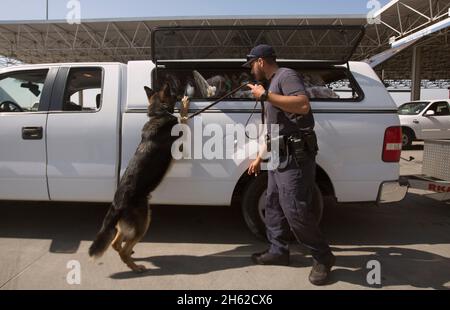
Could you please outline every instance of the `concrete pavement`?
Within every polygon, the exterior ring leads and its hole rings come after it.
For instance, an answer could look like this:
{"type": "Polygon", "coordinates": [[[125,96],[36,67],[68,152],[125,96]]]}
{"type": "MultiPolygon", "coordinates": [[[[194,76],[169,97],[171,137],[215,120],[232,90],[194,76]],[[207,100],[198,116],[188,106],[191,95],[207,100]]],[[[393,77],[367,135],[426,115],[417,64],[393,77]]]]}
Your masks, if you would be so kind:
{"type": "MultiPolygon", "coordinates": [[[[109,250],[102,258],[95,262],[89,260],[87,250],[108,206],[92,204],[2,203],[0,207],[0,289],[256,289],[314,289],[307,279],[310,270],[311,258],[301,246],[293,245],[291,267],[253,266],[249,257],[253,252],[265,249],[266,244],[249,233],[240,215],[240,210],[222,207],[201,207],[155,206],[153,210],[153,221],[145,240],[136,246],[134,257],[150,269],[145,274],[137,275],[129,271],[113,250],[109,250]],[[68,285],[67,276],[72,271],[66,265],[73,260],[80,263],[81,284],[68,285]]],[[[421,191],[412,191],[403,202],[377,207],[355,205],[333,208],[326,211],[322,225],[337,257],[336,267],[332,271],[331,284],[324,289],[446,289],[450,288],[450,203],[440,203],[425,197],[421,191]],[[366,280],[369,269],[365,266],[369,260],[378,260],[381,265],[381,285],[369,285],[366,280]]],[[[421,170],[417,163],[402,164],[402,174],[414,173],[421,170]]],[[[420,147],[410,153],[419,158],[420,147]]]]}

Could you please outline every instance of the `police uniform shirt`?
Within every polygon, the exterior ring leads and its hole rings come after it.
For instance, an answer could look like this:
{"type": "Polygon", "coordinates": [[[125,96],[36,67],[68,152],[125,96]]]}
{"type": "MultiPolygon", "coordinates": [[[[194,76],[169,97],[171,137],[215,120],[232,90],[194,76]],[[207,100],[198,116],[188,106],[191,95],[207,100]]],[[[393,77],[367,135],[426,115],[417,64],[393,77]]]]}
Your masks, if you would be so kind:
{"type": "MultiPolygon", "coordinates": [[[[273,105],[268,101],[265,105],[268,129],[268,133],[270,134],[270,124],[279,124],[279,135],[288,135],[297,132],[300,127],[302,129],[307,128],[314,129],[314,119],[311,109],[306,115],[302,115],[286,112],[273,105]]],[[[270,82],[269,91],[270,92],[286,96],[306,95],[305,87],[302,79],[296,71],[288,68],[279,68],[275,73],[269,82],[270,82]]]]}

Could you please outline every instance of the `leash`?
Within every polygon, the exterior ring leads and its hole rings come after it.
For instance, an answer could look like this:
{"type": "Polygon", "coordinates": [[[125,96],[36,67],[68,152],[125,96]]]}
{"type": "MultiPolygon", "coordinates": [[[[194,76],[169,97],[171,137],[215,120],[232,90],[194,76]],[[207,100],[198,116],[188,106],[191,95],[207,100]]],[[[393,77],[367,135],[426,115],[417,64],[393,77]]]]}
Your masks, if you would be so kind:
{"type": "MultiPolygon", "coordinates": [[[[265,123],[265,108],[264,103],[266,103],[262,100],[258,101],[259,100],[255,100],[255,104],[253,108],[252,112],[248,118],[246,122],[244,127],[248,127],[246,126],[248,125],[250,120],[256,111],[256,108],[259,102],[261,105],[261,119],[263,126],[265,123]]],[[[257,140],[257,138],[250,138],[248,135],[247,131],[245,131],[245,136],[249,139],[253,140],[257,140]]]]}
{"type": "MultiPolygon", "coordinates": [[[[185,121],[186,121],[204,112],[217,104],[228,97],[234,94],[238,91],[247,86],[250,82],[245,82],[240,86],[232,90],[215,101],[206,107],[194,113],[186,118],[185,117],[185,121]]],[[[247,126],[250,120],[256,111],[256,107],[259,102],[261,105],[261,116],[262,124],[266,123],[265,122],[265,109],[264,102],[265,101],[261,100],[260,101],[256,100],[255,105],[251,114],[248,118],[245,126],[247,126]]],[[[250,139],[246,131],[245,133],[246,137],[250,139]]],[[[255,82],[255,84],[260,84],[257,82],[255,82]]]]}
{"type": "Polygon", "coordinates": [[[248,86],[247,85],[251,82],[247,82],[234,89],[228,93],[224,95],[206,107],[196,112],[188,117],[186,118],[189,119],[190,119],[200,114],[209,109],[223,100],[230,96],[234,94],[241,89],[248,86]]]}

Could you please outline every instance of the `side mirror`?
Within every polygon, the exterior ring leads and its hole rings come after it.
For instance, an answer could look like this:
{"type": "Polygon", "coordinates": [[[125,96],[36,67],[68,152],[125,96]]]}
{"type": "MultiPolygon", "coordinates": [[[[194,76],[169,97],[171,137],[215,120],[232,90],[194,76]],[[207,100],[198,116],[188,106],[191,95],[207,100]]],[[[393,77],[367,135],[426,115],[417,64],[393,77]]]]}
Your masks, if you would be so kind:
{"type": "Polygon", "coordinates": [[[434,116],[435,115],[435,111],[431,110],[430,110],[426,111],[426,112],[424,116],[428,116],[426,117],[430,116],[434,116]]]}

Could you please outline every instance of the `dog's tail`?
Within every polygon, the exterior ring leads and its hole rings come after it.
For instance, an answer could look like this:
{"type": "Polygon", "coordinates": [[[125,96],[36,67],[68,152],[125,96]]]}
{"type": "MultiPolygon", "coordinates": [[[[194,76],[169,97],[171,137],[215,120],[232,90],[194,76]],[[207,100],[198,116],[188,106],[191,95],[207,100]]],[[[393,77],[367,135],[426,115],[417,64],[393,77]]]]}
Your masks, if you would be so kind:
{"type": "Polygon", "coordinates": [[[114,207],[112,204],[106,215],[104,219],[103,224],[101,229],[96,236],[96,237],[89,249],[89,256],[91,257],[98,258],[102,256],[112,242],[117,232],[116,225],[120,218],[121,214],[121,210],[114,207]]]}

